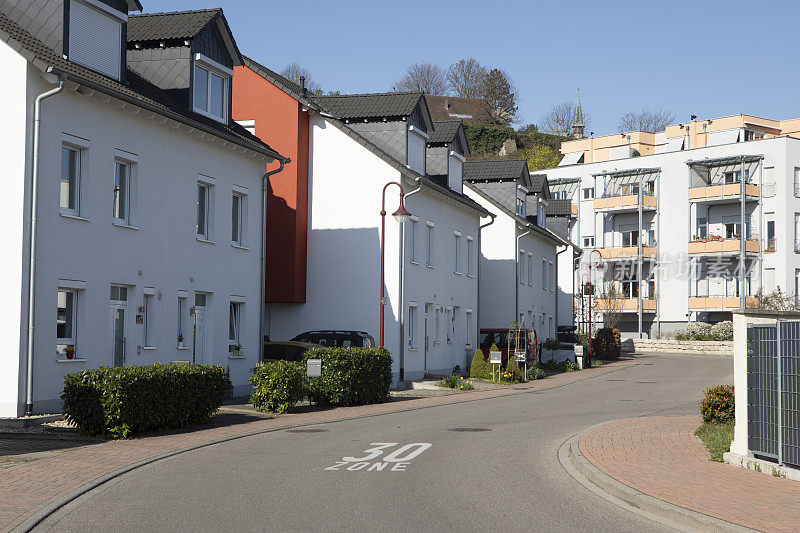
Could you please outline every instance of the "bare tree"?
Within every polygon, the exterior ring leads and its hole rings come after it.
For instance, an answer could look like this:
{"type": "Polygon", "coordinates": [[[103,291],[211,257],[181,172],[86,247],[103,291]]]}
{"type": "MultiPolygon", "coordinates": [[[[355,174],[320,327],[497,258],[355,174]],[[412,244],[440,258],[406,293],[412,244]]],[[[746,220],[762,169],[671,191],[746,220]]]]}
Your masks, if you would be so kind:
{"type": "MultiPolygon", "coordinates": [[[[572,101],[564,101],[555,105],[546,113],[540,118],[539,125],[540,131],[557,135],[566,136],[571,136],[575,113],[576,103],[572,101]]],[[[582,106],[583,119],[584,127],[588,130],[591,120],[585,109],[582,106]]]]}
{"type": "Polygon", "coordinates": [[[619,132],[642,131],[654,133],[664,130],[667,126],[675,121],[676,116],[673,112],[666,110],[653,111],[648,108],[644,108],[640,111],[635,113],[631,112],[624,114],[620,120],[618,127],[619,132]]]}
{"type": "Polygon", "coordinates": [[[301,85],[301,77],[304,78],[306,88],[310,92],[316,94],[322,93],[322,89],[320,85],[313,80],[309,70],[297,63],[294,62],[287,65],[281,72],[281,76],[298,85],[301,85]]]}
{"type": "Polygon", "coordinates": [[[604,283],[605,286],[599,297],[603,302],[602,306],[604,327],[612,329],[616,327],[621,322],[622,318],[623,297],[619,292],[614,281],[604,283]]]}
{"type": "Polygon", "coordinates": [[[484,91],[484,84],[488,71],[474,58],[460,60],[449,67],[446,78],[450,86],[457,96],[467,98],[482,98],[484,91]]]}
{"type": "Polygon", "coordinates": [[[428,62],[423,63],[413,63],[407,68],[405,73],[395,84],[394,89],[397,91],[418,91],[433,95],[441,95],[446,93],[449,87],[444,70],[439,65],[428,62]]]}
{"type": "Polygon", "coordinates": [[[518,109],[516,91],[510,76],[504,70],[495,68],[491,70],[486,76],[484,86],[483,97],[491,115],[496,123],[506,126],[514,122],[517,110],[518,109]]]}

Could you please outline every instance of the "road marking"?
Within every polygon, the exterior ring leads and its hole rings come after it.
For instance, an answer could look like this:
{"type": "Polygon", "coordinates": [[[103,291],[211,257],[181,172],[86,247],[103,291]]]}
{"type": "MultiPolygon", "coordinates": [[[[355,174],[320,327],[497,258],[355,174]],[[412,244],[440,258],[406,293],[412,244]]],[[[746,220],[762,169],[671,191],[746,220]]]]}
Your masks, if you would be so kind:
{"type": "Polygon", "coordinates": [[[355,457],[349,456],[343,457],[341,461],[335,461],[333,465],[325,468],[326,471],[365,471],[370,472],[375,471],[379,472],[385,470],[389,472],[405,472],[411,461],[431,447],[432,443],[412,443],[403,445],[384,456],[381,461],[373,462],[387,450],[396,447],[400,443],[369,443],[370,448],[364,451],[364,457],[355,457]]]}

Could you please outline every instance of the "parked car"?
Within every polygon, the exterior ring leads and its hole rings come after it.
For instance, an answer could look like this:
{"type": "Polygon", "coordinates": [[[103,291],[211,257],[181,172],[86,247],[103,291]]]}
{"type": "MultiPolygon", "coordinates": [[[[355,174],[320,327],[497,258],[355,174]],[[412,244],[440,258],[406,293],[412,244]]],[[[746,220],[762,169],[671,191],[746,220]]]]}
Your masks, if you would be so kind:
{"type": "MultiPolygon", "coordinates": [[[[501,352],[503,364],[506,364],[509,356],[509,345],[508,347],[509,331],[507,328],[503,329],[499,328],[485,328],[480,330],[479,337],[479,347],[488,359],[490,348],[494,343],[501,352]]],[[[532,362],[537,360],[539,352],[539,348],[537,336],[535,329],[527,329],[524,336],[526,341],[526,350],[528,361],[532,362]]]]}
{"type": "Polygon", "coordinates": [[[263,361],[270,361],[282,360],[289,361],[301,361],[307,350],[314,347],[319,347],[315,344],[306,342],[284,341],[268,341],[264,343],[264,348],[263,361]]]}
{"type": "Polygon", "coordinates": [[[291,341],[310,343],[321,346],[338,347],[375,347],[375,343],[374,339],[370,334],[360,331],[338,330],[317,330],[315,331],[308,331],[295,336],[291,341]]]}

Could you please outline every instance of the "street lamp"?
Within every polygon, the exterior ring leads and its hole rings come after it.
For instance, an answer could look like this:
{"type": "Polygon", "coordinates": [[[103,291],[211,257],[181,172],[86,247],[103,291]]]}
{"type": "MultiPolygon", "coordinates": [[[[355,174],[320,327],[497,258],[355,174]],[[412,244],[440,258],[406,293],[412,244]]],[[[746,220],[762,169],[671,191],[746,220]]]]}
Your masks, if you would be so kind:
{"type": "MultiPolygon", "coordinates": [[[[593,354],[592,351],[592,344],[591,340],[593,332],[593,325],[594,319],[592,305],[592,298],[594,295],[594,286],[592,278],[592,257],[594,253],[598,253],[599,260],[595,268],[598,270],[602,270],[604,266],[602,262],[603,259],[602,254],[599,249],[594,248],[590,254],[588,265],[588,280],[587,284],[589,289],[588,293],[589,333],[589,356],[587,360],[590,367],[593,354]]],[[[607,307],[610,302],[606,302],[607,307]]]]}
{"type": "Polygon", "coordinates": [[[410,219],[411,213],[406,210],[404,206],[404,191],[402,185],[398,182],[388,182],[383,188],[381,208],[380,214],[381,218],[381,238],[380,251],[381,255],[380,264],[380,279],[379,318],[380,327],[379,336],[379,347],[384,348],[384,318],[385,296],[384,284],[385,272],[384,266],[385,248],[385,218],[386,214],[385,203],[385,197],[386,189],[391,185],[396,185],[400,188],[399,207],[392,215],[400,224],[404,223],[410,219]]]}

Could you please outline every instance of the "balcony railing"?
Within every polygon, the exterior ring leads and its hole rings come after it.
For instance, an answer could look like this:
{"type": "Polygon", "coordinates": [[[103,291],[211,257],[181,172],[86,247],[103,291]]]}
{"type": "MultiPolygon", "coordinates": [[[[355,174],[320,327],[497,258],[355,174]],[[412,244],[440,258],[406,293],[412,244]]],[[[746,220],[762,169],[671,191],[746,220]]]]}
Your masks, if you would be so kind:
{"type": "MultiPolygon", "coordinates": [[[[613,196],[605,195],[594,200],[594,206],[595,210],[610,211],[629,211],[638,210],[639,204],[639,197],[637,193],[632,195],[613,196]]],[[[650,195],[643,195],[641,205],[644,210],[654,210],[657,206],[657,197],[650,195]]]]}
{"type": "MultiPolygon", "coordinates": [[[[603,259],[617,259],[638,258],[638,246],[624,246],[622,247],[612,247],[600,248],[598,249],[603,259]]],[[[653,246],[648,246],[646,245],[642,247],[642,258],[656,258],[657,249],[653,246]]]]}
{"type": "MultiPolygon", "coordinates": [[[[713,237],[706,239],[690,241],[688,247],[688,254],[709,254],[730,253],[732,254],[740,252],[740,238],[736,237],[731,238],[713,237]]],[[[759,253],[759,241],[757,237],[749,237],[745,242],[745,253],[759,253]]]]}
{"type": "MultiPolygon", "coordinates": [[[[726,310],[739,309],[741,304],[740,296],[693,296],[689,298],[689,310],[726,310]]],[[[757,308],[759,305],[759,298],[748,295],[745,299],[745,305],[747,309],[757,308]]]]}
{"type": "MultiPolygon", "coordinates": [[[[693,202],[722,202],[726,201],[735,202],[740,200],[741,189],[738,182],[733,184],[721,184],[698,187],[693,187],[689,189],[689,200],[693,202]]],[[[757,200],[759,196],[759,186],[752,184],[745,184],[745,194],[746,200],[750,201],[757,200]]]]}
{"type": "MultiPolygon", "coordinates": [[[[619,297],[610,299],[600,298],[592,301],[597,310],[604,311],[637,312],[639,299],[634,297],[634,298],[619,297]]],[[[655,311],[657,308],[657,302],[655,298],[643,298],[641,300],[643,311],[655,311]]]]}

